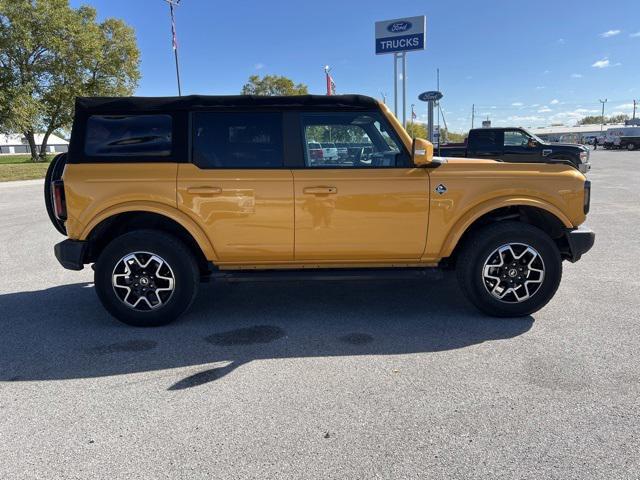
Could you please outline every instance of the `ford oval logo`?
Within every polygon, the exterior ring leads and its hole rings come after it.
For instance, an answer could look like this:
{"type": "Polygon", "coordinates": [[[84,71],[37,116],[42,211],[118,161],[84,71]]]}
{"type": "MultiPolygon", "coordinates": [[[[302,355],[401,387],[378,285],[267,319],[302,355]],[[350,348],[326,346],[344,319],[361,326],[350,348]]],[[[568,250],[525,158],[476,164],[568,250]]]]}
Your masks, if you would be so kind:
{"type": "Polygon", "coordinates": [[[387,26],[387,30],[392,33],[403,32],[407,31],[407,30],[411,29],[412,25],[412,23],[407,21],[397,21],[399,22],[394,22],[387,26]]]}

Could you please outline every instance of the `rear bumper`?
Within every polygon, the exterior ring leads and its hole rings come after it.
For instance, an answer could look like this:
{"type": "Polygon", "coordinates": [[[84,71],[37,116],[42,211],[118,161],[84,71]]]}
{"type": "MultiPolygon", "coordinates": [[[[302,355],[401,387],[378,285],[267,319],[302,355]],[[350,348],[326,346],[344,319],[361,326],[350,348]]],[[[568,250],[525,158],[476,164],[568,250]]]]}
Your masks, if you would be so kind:
{"type": "Polygon", "coordinates": [[[55,245],[54,250],[55,256],[61,265],[65,268],[71,270],[82,270],[84,266],[84,260],[87,249],[87,242],[68,239],[55,245]]]}
{"type": "Polygon", "coordinates": [[[585,227],[578,227],[580,228],[566,230],[566,237],[569,248],[569,255],[568,259],[572,262],[578,261],[582,255],[590,250],[594,244],[595,238],[595,233],[591,230],[585,227]]]}

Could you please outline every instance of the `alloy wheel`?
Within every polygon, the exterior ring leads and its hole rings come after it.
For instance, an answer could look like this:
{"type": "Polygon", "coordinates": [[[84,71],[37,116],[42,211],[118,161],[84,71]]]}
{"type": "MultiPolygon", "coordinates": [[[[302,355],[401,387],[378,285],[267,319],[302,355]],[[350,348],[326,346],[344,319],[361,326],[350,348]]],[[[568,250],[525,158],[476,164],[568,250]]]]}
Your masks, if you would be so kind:
{"type": "Polygon", "coordinates": [[[487,291],[497,300],[507,303],[520,303],[526,301],[538,292],[544,280],[545,272],[544,262],[540,254],[531,246],[520,243],[510,243],[501,246],[491,253],[484,262],[482,273],[483,283],[487,291]]]}
{"type": "Polygon", "coordinates": [[[167,303],[173,294],[175,287],[175,277],[170,265],[161,257],[150,252],[138,251],[126,255],[117,262],[112,274],[112,284],[115,294],[127,307],[140,311],[146,311],[158,309],[167,303]]]}

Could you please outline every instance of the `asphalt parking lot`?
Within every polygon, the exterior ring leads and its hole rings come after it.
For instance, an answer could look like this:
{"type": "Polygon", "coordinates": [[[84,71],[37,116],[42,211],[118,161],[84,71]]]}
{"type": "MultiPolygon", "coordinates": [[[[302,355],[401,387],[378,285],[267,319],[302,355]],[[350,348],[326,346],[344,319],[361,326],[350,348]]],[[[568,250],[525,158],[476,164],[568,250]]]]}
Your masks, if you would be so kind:
{"type": "Polygon", "coordinates": [[[556,298],[538,314],[517,320],[484,317],[463,300],[450,274],[440,281],[290,282],[203,285],[193,309],[177,323],[160,329],[137,329],[119,324],[105,313],[93,292],[91,270],[63,271],[53,256],[53,244],[63,239],[49,223],[43,204],[40,181],[0,183],[0,478],[365,478],[577,478],[638,479],[640,470],[640,152],[593,152],[593,201],[588,223],[597,233],[595,248],[576,264],[565,263],[564,278],[556,298]]]}

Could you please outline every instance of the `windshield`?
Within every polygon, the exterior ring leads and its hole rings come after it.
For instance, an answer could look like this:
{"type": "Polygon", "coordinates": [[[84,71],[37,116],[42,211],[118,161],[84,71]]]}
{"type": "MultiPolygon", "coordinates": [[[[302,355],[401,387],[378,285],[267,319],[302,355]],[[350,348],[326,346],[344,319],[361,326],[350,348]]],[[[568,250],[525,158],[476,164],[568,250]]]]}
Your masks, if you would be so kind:
{"type": "Polygon", "coordinates": [[[535,140],[540,143],[545,143],[541,138],[525,129],[522,130],[528,135],[535,140]]]}

